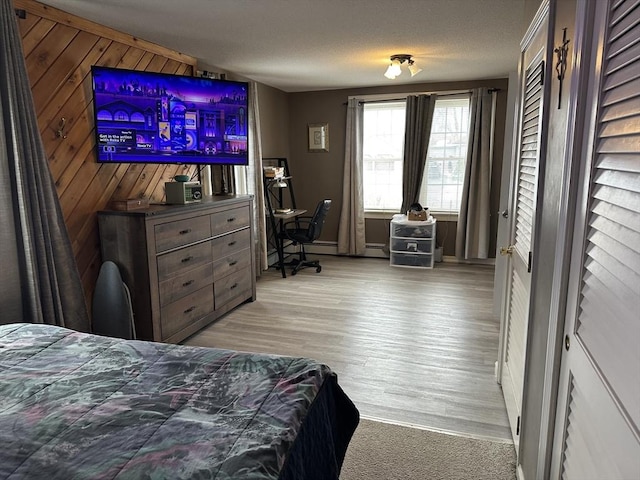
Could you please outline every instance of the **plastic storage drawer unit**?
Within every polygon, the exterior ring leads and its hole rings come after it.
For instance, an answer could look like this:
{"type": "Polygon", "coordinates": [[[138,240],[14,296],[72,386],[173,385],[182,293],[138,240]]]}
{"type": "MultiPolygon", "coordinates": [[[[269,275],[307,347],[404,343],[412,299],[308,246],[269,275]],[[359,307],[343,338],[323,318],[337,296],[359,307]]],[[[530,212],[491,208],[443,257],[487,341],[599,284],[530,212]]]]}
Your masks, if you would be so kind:
{"type": "Polygon", "coordinates": [[[394,215],[391,221],[390,230],[390,265],[404,267],[424,268],[429,269],[434,267],[434,261],[436,224],[435,218],[431,217],[425,221],[408,221],[406,215],[394,215]]]}

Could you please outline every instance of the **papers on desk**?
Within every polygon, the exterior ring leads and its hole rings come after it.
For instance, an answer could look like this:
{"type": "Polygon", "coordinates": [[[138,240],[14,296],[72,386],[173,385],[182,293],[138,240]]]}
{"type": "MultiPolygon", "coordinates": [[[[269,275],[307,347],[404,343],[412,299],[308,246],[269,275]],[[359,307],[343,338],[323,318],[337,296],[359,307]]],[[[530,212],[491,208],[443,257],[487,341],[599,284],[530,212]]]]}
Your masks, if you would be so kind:
{"type": "Polygon", "coordinates": [[[289,208],[277,208],[279,209],[275,209],[275,213],[278,214],[285,214],[292,213],[293,211],[293,209],[289,208]]]}

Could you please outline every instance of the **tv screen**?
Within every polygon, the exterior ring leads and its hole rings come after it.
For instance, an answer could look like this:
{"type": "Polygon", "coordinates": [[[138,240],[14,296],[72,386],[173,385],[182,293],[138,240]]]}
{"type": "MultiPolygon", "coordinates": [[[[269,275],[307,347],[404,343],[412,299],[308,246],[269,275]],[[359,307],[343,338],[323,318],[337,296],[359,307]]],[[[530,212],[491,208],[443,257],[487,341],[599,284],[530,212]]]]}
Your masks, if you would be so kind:
{"type": "Polygon", "coordinates": [[[242,82],[119,69],[93,66],[92,71],[97,157],[99,162],[121,162],[246,165],[248,161],[247,139],[248,133],[248,83],[242,82]]]}

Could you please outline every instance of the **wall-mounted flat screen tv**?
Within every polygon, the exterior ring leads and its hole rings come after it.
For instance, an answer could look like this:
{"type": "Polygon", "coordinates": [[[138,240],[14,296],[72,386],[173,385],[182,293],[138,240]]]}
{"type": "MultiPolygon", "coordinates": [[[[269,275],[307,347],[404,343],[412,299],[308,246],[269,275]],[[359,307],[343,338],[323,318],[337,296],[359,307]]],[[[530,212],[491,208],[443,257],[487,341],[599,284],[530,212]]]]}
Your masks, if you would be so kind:
{"type": "Polygon", "coordinates": [[[116,162],[247,165],[248,161],[248,83],[242,82],[92,66],[96,142],[98,162],[116,162]]]}

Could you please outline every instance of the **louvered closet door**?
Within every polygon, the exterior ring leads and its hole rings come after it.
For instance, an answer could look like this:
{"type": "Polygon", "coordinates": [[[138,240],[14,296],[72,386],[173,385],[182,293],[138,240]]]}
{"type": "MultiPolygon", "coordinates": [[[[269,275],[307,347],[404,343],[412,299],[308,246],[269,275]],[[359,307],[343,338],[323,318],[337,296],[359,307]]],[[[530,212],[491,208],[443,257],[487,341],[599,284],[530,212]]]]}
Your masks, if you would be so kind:
{"type": "Polygon", "coordinates": [[[568,348],[563,355],[552,467],[553,478],[574,479],[640,479],[640,6],[640,0],[596,1],[595,45],[604,45],[604,54],[592,59],[591,72],[602,72],[602,78],[594,78],[592,88],[597,106],[595,117],[588,125],[595,125],[595,137],[588,147],[576,219],[572,264],[565,331],[568,348]]]}
{"type": "Polygon", "coordinates": [[[511,252],[507,270],[508,274],[507,291],[503,313],[505,320],[504,352],[502,356],[502,369],[501,384],[516,450],[519,443],[519,428],[522,403],[525,360],[525,352],[529,313],[531,276],[530,269],[537,192],[542,120],[544,61],[547,23],[545,11],[541,11],[542,17],[534,21],[535,31],[529,36],[530,40],[523,49],[519,98],[519,124],[517,141],[518,155],[511,181],[512,214],[511,221],[511,252]]]}

